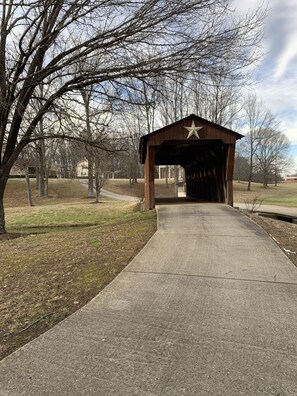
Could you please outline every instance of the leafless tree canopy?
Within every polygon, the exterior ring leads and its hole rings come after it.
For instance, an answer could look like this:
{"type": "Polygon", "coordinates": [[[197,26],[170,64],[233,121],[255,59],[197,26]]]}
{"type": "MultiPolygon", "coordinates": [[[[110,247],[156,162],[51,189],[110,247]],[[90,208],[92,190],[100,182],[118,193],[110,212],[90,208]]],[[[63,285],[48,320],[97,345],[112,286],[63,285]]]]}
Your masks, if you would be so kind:
{"type": "Polygon", "coordinates": [[[242,161],[242,165],[248,166],[248,175],[246,178],[248,182],[248,190],[251,190],[251,182],[254,181],[256,172],[260,176],[264,187],[267,187],[269,179],[273,178],[276,183],[280,173],[290,164],[289,151],[290,143],[288,139],[280,129],[280,125],[275,114],[272,114],[262,101],[254,94],[249,94],[245,99],[242,116],[248,131],[240,145],[240,153],[248,162],[242,161]]]}
{"type": "MultiPolygon", "coordinates": [[[[200,74],[226,75],[231,79],[242,78],[242,68],[255,60],[263,13],[257,11],[238,20],[234,18],[228,0],[181,0],[175,1],[153,0],[109,0],[72,0],[3,0],[0,11],[0,202],[3,197],[3,192],[11,167],[24,147],[32,140],[34,131],[44,114],[55,109],[55,102],[69,93],[80,90],[89,85],[96,84],[101,89],[102,95],[108,94],[112,87],[118,86],[116,93],[125,96],[125,91],[121,84],[130,80],[161,75],[171,75],[183,71],[195,71],[200,74]],[[39,96],[41,91],[36,88],[43,86],[43,95],[39,96]],[[40,106],[34,106],[34,101],[39,101],[40,106]]],[[[66,137],[56,132],[54,136],[66,137]]],[[[1,219],[0,232],[4,227],[1,219]]]]}

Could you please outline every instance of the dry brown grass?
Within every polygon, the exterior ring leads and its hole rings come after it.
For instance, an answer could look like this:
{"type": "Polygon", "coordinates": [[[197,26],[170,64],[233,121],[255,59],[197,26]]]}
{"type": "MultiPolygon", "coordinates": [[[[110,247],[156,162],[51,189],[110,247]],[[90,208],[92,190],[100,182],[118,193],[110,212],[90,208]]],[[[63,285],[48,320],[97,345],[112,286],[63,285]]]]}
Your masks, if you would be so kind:
{"type": "MultiPolygon", "coordinates": [[[[277,187],[270,184],[268,188],[264,188],[260,183],[252,183],[252,187],[251,191],[247,191],[247,183],[234,181],[234,202],[241,203],[252,200],[256,197],[260,199],[265,204],[279,205],[297,207],[297,183],[279,183],[277,187]]],[[[143,179],[139,179],[138,183],[130,185],[128,179],[114,179],[106,181],[104,187],[106,190],[121,194],[139,197],[143,197],[143,191],[144,187],[143,183],[143,179]]],[[[165,185],[165,180],[155,179],[155,193],[156,197],[174,197],[174,184],[172,178],[169,182],[168,186],[165,185]]]]}
{"type": "MultiPolygon", "coordinates": [[[[105,182],[104,187],[107,191],[110,191],[119,194],[133,196],[140,198],[144,198],[144,183],[143,179],[138,179],[138,183],[130,184],[128,179],[110,179],[105,182]]],[[[161,180],[155,179],[155,193],[156,197],[174,197],[174,185],[173,180],[169,180],[168,186],[165,184],[165,180],[161,180]]]]}
{"type": "MultiPolygon", "coordinates": [[[[47,205],[65,202],[77,201],[86,197],[86,188],[78,180],[64,179],[49,179],[49,189],[48,198],[39,197],[36,188],[36,179],[30,179],[31,189],[32,187],[33,204],[37,206],[43,205],[47,205]]],[[[4,204],[6,208],[23,207],[28,205],[28,201],[24,179],[9,179],[5,192],[4,199],[4,204]]]]}
{"type": "Polygon", "coordinates": [[[284,252],[297,268],[297,224],[293,224],[287,222],[260,216],[256,214],[245,211],[245,214],[249,217],[267,232],[272,238],[279,246],[284,252]]]}
{"type": "MultiPolygon", "coordinates": [[[[23,202],[25,194],[18,183],[17,192],[12,188],[5,193],[9,203],[15,202],[17,208],[7,207],[7,225],[18,238],[12,239],[0,238],[0,280],[2,287],[0,306],[0,358],[5,356],[45,331],[85,304],[109,283],[131,260],[139,251],[156,230],[156,215],[154,211],[140,213],[134,205],[126,202],[106,202],[96,205],[84,199],[76,200],[81,193],[80,184],[67,198],[66,196],[75,184],[55,181],[55,191],[60,191],[55,198],[43,201],[41,206],[34,207],[20,206],[23,202]]],[[[87,192],[83,186],[83,193],[87,192]]]]}

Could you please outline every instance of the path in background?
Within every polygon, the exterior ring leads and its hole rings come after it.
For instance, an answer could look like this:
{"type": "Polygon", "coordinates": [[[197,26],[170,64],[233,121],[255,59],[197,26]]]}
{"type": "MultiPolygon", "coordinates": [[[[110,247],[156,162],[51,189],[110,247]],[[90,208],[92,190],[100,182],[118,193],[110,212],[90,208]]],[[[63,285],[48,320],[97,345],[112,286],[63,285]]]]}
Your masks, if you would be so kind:
{"type": "Polygon", "coordinates": [[[296,337],[297,297],[297,269],[271,239],[255,224],[237,210],[222,204],[189,203],[184,205],[158,205],[158,230],[145,247],[118,277],[86,306],[46,333],[6,358],[0,364],[0,396],[7,396],[83,396],[137,395],[144,396],[182,396],[296,395],[297,341],[296,337]]]}
{"type": "Polygon", "coordinates": [[[126,201],[137,202],[139,201],[139,198],[131,196],[126,195],[122,195],[111,192],[104,189],[101,189],[101,194],[106,197],[118,200],[126,201]]]}
{"type": "MultiPolygon", "coordinates": [[[[140,200],[136,197],[126,195],[122,195],[111,192],[106,190],[102,188],[101,191],[100,195],[113,199],[124,201],[137,202],[140,200]]],[[[87,189],[88,185],[88,181],[83,179],[80,179],[80,181],[87,189]]]]}
{"type": "MultiPolygon", "coordinates": [[[[297,208],[295,207],[287,207],[283,206],[271,205],[261,204],[257,210],[255,211],[259,212],[263,212],[281,214],[292,216],[296,216],[297,218],[297,208]]],[[[241,209],[247,209],[247,208],[246,204],[242,203],[234,203],[234,207],[237,207],[241,209]]]]}

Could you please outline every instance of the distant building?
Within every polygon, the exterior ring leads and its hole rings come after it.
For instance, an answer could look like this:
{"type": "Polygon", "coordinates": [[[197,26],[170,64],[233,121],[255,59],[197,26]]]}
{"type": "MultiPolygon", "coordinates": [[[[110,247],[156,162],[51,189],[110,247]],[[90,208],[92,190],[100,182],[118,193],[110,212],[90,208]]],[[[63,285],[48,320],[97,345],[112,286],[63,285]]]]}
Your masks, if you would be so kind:
{"type": "MultiPolygon", "coordinates": [[[[161,179],[166,179],[166,177],[169,179],[174,179],[175,173],[175,171],[174,166],[170,165],[166,166],[167,165],[162,165],[158,166],[158,178],[161,179]],[[167,173],[167,177],[166,175],[167,173]]],[[[178,178],[180,182],[184,180],[184,168],[183,168],[180,166],[178,166],[178,178]]]]}
{"type": "Polygon", "coordinates": [[[297,175],[293,176],[285,176],[285,181],[288,182],[297,182],[297,175]]]}
{"type": "MultiPolygon", "coordinates": [[[[78,161],[76,168],[76,177],[78,177],[87,178],[89,173],[88,166],[88,160],[83,160],[79,162],[78,161]]],[[[117,171],[105,171],[103,172],[105,180],[106,179],[113,179],[121,176],[121,171],[119,170],[115,170],[117,171]]]]}
{"type": "Polygon", "coordinates": [[[88,162],[87,160],[83,160],[83,161],[78,162],[76,168],[76,176],[79,177],[88,177],[88,162]]]}
{"type": "MultiPolygon", "coordinates": [[[[25,177],[25,167],[18,162],[16,162],[13,166],[10,172],[10,177],[21,177],[19,178],[25,177]]],[[[30,160],[28,160],[27,164],[28,168],[29,176],[35,178],[38,172],[34,164],[34,161],[30,160]]],[[[54,164],[52,164],[48,176],[51,178],[56,178],[58,173],[58,167],[54,164]]]]}

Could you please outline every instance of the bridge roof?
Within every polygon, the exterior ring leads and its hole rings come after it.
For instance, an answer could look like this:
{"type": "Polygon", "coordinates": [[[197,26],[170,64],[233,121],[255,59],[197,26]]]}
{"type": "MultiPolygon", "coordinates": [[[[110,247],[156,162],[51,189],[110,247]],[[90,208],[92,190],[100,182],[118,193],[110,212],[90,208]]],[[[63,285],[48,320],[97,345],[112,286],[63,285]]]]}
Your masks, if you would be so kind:
{"type": "Polygon", "coordinates": [[[194,114],[193,114],[144,136],[140,140],[139,150],[141,163],[145,162],[146,153],[147,149],[147,145],[156,146],[163,146],[157,151],[156,164],[173,164],[177,163],[182,164],[181,156],[186,157],[189,153],[193,153],[194,146],[202,154],[203,148],[208,149],[213,145],[217,145],[221,143],[228,144],[235,144],[237,139],[241,139],[243,135],[202,118],[194,114]],[[179,156],[179,159],[174,162],[174,158],[179,156]]]}

